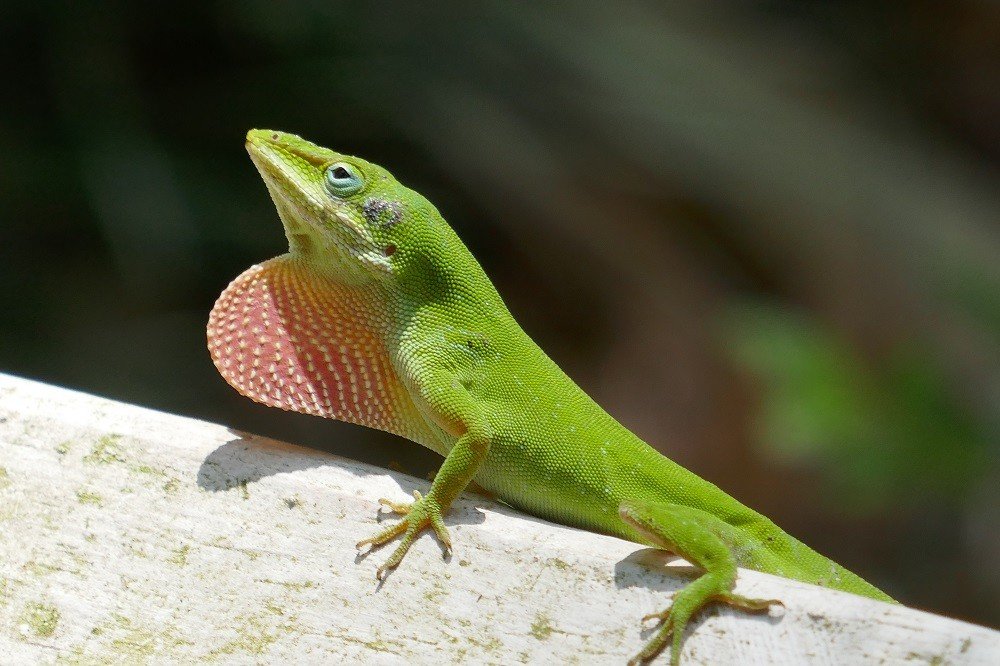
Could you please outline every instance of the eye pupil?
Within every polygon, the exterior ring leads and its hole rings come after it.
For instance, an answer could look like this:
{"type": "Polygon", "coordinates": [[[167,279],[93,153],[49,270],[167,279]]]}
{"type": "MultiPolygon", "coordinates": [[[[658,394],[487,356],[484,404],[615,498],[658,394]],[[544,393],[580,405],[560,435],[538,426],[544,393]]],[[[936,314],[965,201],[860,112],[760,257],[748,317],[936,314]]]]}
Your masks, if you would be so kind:
{"type": "Polygon", "coordinates": [[[350,179],[350,174],[343,166],[338,166],[333,170],[333,174],[335,178],[340,179],[350,179]]]}

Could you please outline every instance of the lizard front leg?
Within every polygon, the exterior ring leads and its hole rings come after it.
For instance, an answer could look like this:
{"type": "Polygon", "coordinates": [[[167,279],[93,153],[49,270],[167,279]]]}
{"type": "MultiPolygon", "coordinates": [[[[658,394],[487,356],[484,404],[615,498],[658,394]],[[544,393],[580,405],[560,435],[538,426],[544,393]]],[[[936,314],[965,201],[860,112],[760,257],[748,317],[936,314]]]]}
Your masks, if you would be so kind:
{"type": "Polygon", "coordinates": [[[488,454],[491,442],[490,429],[466,392],[452,392],[448,401],[452,409],[447,420],[454,429],[455,422],[464,424],[465,432],[459,436],[437,473],[428,494],[424,496],[414,490],[415,501],[406,504],[398,503],[382,498],[378,502],[403,517],[400,522],[357,544],[357,549],[369,545],[374,549],[386,544],[402,533],[402,539],[393,553],[377,570],[377,577],[382,580],[389,571],[397,567],[421,532],[430,526],[449,553],[451,549],[451,540],[443,518],[455,498],[463,492],[488,454]],[[458,417],[458,413],[464,414],[465,418],[458,417]]]}
{"type": "Polygon", "coordinates": [[[718,518],[703,511],[680,505],[667,503],[623,502],[618,512],[623,521],[637,530],[650,544],[679,555],[704,570],[703,574],[677,592],[670,607],[663,611],[645,616],[642,620],[660,619],[659,628],[640,653],[629,662],[630,666],[644,663],[657,655],[670,641],[671,645],[670,662],[675,666],[679,663],[683,634],[688,622],[694,614],[711,602],[718,602],[750,611],[765,611],[773,604],[781,604],[778,600],[751,599],[732,593],[737,573],[737,562],[730,545],[748,538],[718,518]]]}

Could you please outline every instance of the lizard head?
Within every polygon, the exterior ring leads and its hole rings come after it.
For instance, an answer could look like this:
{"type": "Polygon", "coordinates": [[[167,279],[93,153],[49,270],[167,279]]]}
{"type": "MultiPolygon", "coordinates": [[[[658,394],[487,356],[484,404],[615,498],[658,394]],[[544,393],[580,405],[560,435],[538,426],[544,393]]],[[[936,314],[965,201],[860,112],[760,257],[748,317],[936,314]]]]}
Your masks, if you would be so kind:
{"type": "Polygon", "coordinates": [[[255,129],[247,133],[246,146],[251,158],[264,180],[278,211],[288,239],[290,253],[306,260],[315,267],[336,276],[341,281],[356,283],[388,279],[400,271],[406,255],[413,255],[412,249],[425,246],[429,236],[441,236],[441,226],[450,231],[433,206],[417,193],[403,186],[386,170],[362,159],[338,153],[305,140],[295,135],[271,130],[255,129]]]}

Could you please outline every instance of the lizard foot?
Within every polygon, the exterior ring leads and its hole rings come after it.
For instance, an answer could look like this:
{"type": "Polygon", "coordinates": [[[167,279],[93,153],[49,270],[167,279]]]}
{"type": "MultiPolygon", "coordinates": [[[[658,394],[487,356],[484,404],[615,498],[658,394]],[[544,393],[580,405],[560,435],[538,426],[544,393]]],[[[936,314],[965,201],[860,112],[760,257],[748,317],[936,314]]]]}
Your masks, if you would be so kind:
{"type": "MultiPolygon", "coordinates": [[[[654,619],[661,621],[656,633],[647,643],[639,654],[628,661],[629,666],[638,666],[652,659],[663,650],[669,641],[671,645],[670,664],[674,666],[679,664],[682,637],[686,626],[691,617],[709,603],[714,601],[752,612],[765,612],[774,604],[783,605],[779,600],[754,599],[722,591],[712,593],[707,585],[692,584],[678,592],[672,605],[662,612],[648,614],[642,618],[642,622],[654,619]]],[[[711,576],[703,576],[698,582],[711,580],[711,576]]]]}
{"type": "Polygon", "coordinates": [[[447,552],[451,552],[451,540],[443,521],[441,506],[431,496],[423,497],[418,491],[414,491],[415,502],[405,504],[393,502],[383,498],[379,500],[380,505],[385,506],[403,517],[401,521],[369,538],[358,542],[356,546],[359,549],[367,545],[373,549],[381,547],[401,534],[403,538],[391,556],[377,569],[376,576],[379,580],[383,580],[389,571],[397,567],[421,532],[429,527],[433,529],[438,538],[444,545],[447,552]]]}

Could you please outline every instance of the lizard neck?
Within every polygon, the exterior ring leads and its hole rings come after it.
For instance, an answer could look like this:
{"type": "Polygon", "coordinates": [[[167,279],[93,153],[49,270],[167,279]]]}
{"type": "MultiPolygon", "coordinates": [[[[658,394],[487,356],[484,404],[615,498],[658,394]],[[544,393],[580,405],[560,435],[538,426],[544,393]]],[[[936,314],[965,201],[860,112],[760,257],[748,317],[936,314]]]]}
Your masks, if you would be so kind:
{"type": "Polygon", "coordinates": [[[404,257],[394,268],[391,290],[397,292],[405,327],[411,326],[415,319],[419,319],[419,326],[430,332],[436,327],[456,327],[477,329],[482,332],[516,325],[501,297],[479,263],[452,230],[447,226],[433,229],[434,234],[420,251],[404,257]]]}

